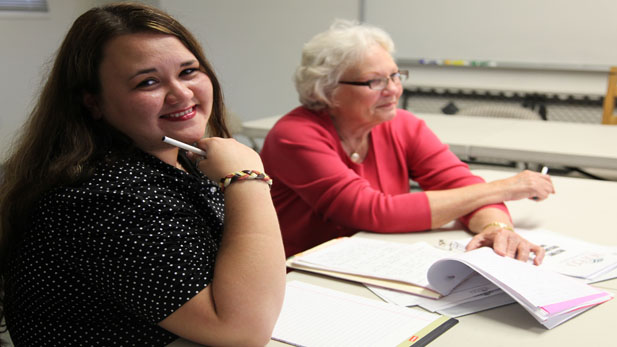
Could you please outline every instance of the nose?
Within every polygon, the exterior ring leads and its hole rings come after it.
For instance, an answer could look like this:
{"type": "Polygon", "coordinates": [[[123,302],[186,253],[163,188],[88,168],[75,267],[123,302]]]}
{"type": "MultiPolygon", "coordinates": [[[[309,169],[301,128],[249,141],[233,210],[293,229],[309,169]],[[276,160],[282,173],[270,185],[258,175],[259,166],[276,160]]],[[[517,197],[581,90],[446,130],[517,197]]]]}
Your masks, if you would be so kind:
{"type": "Polygon", "coordinates": [[[400,91],[398,90],[402,91],[402,84],[393,80],[391,79],[393,78],[388,78],[388,80],[386,86],[382,91],[382,92],[389,93],[396,93],[400,91]]]}
{"type": "Polygon", "coordinates": [[[167,92],[166,98],[166,102],[170,104],[176,104],[181,103],[184,101],[192,99],[193,95],[193,91],[186,85],[181,81],[173,81],[169,84],[169,88],[167,92]]]}

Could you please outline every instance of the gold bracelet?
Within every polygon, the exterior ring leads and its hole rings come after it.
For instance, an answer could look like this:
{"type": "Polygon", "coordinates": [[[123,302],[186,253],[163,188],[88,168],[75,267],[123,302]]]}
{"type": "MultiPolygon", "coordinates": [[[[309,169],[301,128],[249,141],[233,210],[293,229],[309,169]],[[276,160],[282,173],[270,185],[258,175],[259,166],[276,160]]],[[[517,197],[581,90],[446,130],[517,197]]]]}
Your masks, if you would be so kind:
{"type": "Polygon", "coordinates": [[[488,228],[494,226],[500,227],[501,229],[505,229],[514,232],[514,228],[505,223],[496,221],[486,224],[481,230],[481,232],[485,231],[488,228]]]}

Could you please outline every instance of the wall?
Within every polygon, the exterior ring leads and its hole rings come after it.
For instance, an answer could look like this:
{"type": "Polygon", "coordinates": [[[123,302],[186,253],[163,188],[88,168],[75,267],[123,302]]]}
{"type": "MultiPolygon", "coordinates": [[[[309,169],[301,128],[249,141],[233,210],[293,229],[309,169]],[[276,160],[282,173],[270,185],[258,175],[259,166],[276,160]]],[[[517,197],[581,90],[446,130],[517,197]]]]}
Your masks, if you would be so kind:
{"type": "Polygon", "coordinates": [[[235,0],[222,1],[176,0],[161,0],[161,7],[175,16],[194,33],[203,45],[206,55],[213,65],[221,81],[229,110],[235,113],[243,120],[249,120],[284,113],[299,104],[292,78],[296,67],[299,63],[303,44],[316,34],[328,28],[334,18],[358,19],[358,0],[322,0],[300,1],[276,0],[247,1],[235,0]]]}
{"type": "Polygon", "coordinates": [[[10,144],[10,140],[25,120],[48,68],[52,61],[54,53],[74,19],[81,13],[93,6],[94,0],[67,0],[61,1],[53,0],[48,2],[49,12],[45,14],[15,13],[0,13],[0,45],[1,49],[0,60],[0,104],[3,108],[0,112],[0,158],[4,158],[5,151],[10,144]]]}
{"type": "Polygon", "coordinates": [[[485,60],[503,62],[541,64],[547,66],[563,64],[585,67],[617,64],[617,51],[615,44],[617,0],[528,0],[506,1],[482,0],[434,0],[430,1],[416,0],[386,0],[387,7],[382,0],[366,0],[366,20],[381,25],[392,34],[399,47],[398,54],[402,57],[485,60]]]}
{"type": "Polygon", "coordinates": [[[617,64],[617,50],[615,46],[617,0],[527,0],[505,1],[483,0],[386,0],[365,0],[365,17],[367,22],[380,26],[390,32],[397,46],[396,58],[415,60],[422,58],[493,62],[505,68],[489,69],[456,67],[414,66],[410,84],[442,86],[450,85],[474,88],[481,86],[508,90],[531,89],[554,91],[558,93],[591,94],[605,94],[608,66],[617,64]],[[530,67],[512,70],[512,66],[530,67]],[[579,69],[584,71],[568,71],[568,69],[579,69]]]}

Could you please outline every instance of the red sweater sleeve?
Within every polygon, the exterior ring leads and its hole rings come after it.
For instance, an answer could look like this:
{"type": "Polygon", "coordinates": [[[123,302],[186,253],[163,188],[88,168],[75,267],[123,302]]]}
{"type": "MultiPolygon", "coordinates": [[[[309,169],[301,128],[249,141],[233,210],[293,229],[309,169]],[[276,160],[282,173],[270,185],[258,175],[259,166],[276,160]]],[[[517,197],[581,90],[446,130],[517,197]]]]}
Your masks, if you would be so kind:
{"type": "MultiPolygon", "coordinates": [[[[449,150],[448,146],[442,143],[434,132],[426,126],[424,121],[403,110],[399,110],[397,117],[387,125],[391,127],[393,141],[397,141],[396,146],[402,148],[399,152],[405,156],[403,160],[407,161],[410,178],[417,182],[424,191],[451,189],[485,182],[482,178],[472,174],[466,164],[462,162],[449,150]]],[[[458,219],[467,227],[472,216],[478,211],[488,207],[497,208],[509,213],[504,203],[483,206],[458,219]]]]}

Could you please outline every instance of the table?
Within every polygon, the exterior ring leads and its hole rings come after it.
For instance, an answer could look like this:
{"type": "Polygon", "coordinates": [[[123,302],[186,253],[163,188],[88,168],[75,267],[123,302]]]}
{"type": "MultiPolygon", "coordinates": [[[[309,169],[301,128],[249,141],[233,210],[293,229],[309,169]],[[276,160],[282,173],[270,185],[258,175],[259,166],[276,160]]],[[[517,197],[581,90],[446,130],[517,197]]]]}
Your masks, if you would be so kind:
{"type": "MultiPolygon", "coordinates": [[[[518,304],[513,304],[458,318],[459,323],[431,343],[431,347],[448,346],[577,346],[581,345],[596,346],[605,346],[614,343],[614,322],[617,315],[617,300],[613,300],[596,307],[574,318],[551,330],[547,330],[518,304]]],[[[515,226],[523,228],[540,227],[593,242],[609,245],[617,245],[617,235],[615,231],[614,214],[617,192],[617,183],[577,178],[553,177],[556,193],[547,200],[542,202],[527,200],[508,202],[515,226]]],[[[460,229],[455,223],[447,227],[429,232],[387,235],[370,233],[358,233],[353,237],[368,237],[391,241],[406,242],[426,241],[435,245],[439,239],[459,239],[469,235],[460,229]]],[[[287,277],[288,281],[298,280],[379,300],[373,293],[359,284],[293,270],[287,277]]],[[[474,170],[474,173],[483,177],[488,181],[510,176],[511,172],[491,170],[474,170]]],[[[593,285],[617,293],[617,278],[593,285]]],[[[271,341],[267,346],[285,346],[281,342],[271,341]]]]}
{"type": "MultiPolygon", "coordinates": [[[[448,144],[453,153],[463,159],[479,157],[558,166],[594,168],[617,170],[617,127],[608,125],[579,123],[533,121],[529,120],[429,114],[418,114],[444,143],[448,144]]],[[[281,116],[274,116],[243,123],[243,134],[251,139],[264,138],[281,116]]]]}
{"type": "Polygon", "coordinates": [[[452,151],[460,157],[490,157],[522,162],[531,162],[549,165],[617,169],[617,127],[598,124],[537,121],[514,119],[465,116],[453,116],[430,114],[419,114],[418,117],[422,118],[441,140],[451,146],[452,151]]]}

